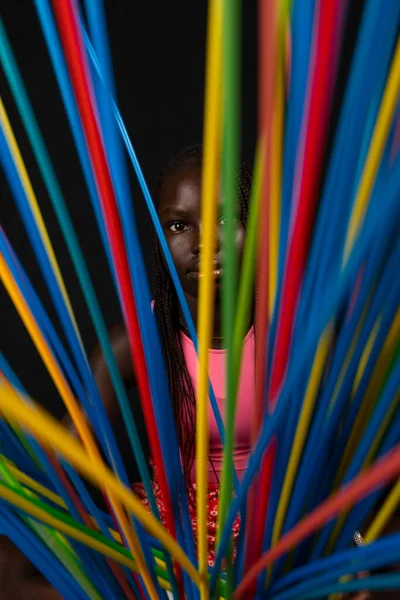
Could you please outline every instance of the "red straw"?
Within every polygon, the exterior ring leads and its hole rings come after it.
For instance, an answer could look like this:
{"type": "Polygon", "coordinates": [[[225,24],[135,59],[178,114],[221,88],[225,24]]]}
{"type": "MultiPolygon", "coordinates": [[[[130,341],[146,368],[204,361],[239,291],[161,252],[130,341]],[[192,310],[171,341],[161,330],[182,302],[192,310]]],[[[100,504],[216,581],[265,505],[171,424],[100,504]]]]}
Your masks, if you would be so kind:
{"type": "Polygon", "coordinates": [[[373,466],[344,487],[337,493],[322,504],[284,536],[276,546],[265,553],[259,561],[249,571],[235,591],[234,596],[235,600],[242,598],[246,591],[260,572],[276,561],[292,548],[299,545],[302,541],[320,528],[327,522],[334,518],[338,513],[349,508],[377,489],[388,483],[400,474],[400,443],[395,448],[373,466]]]}
{"type": "Polygon", "coordinates": [[[328,0],[316,5],[319,12],[313,50],[314,58],[314,68],[307,106],[306,119],[304,123],[304,141],[302,155],[296,167],[296,174],[298,203],[291,234],[289,250],[283,278],[282,294],[278,322],[276,344],[272,365],[269,397],[272,404],[276,403],[283,381],[287,366],[297,304],[308,253],[317,204],[319,188],[322,172],[324,153],[327,138],[330,112],[332,103],[332,92],[337,63],[337,57],[342,28],[343,4],[335,0],[328,0]]]}
{"type": "MultiPolygon", "coordinates": [[[[111,177],[94,106],[92,102],[93,95],[88,77],[89,72],[82,39],[76,17],[77,9],[74,0],[52,0],[75,94],[84,130],[96,183],[102,207],[124,309],[126,323],[135,372],[154,461],[158,471],[160,485],[166,506],[166,524],[170,533],[176,538],[176,533],[171,500],[153,407],[144,351],[141,336],[134,295],[131,283],[122,229],[111,177]]],[[[182,585],[182,569],[176,564],[178,581],[182,585]]]]}
{"type": "MultiPolygon", "coordinates": [[[[252,446],[257,439],[264,412],[264,394],[266,379],[266,369],[268,350],[269,312],[269,233],[270,223],[269,212],[270,208],[271,144],[271,130],[275,90],[275,65],[277,29],[277,3],[260,0],[259,8],[259,141],[263,144],[264,160],[262,175],[260,214],[259,249],[258,254],[256,312],[255,318],[256,348],[255,373],[255,400],[252,419],[251,440],[252,446]]],[[[260,555],[263,536],[263,531],[257,527],[267,511],[269,494],[267,478],[272,474],[272,466],[274,462],[273,452],[268,450],[261,471],[259,486],[256,482],[250,491],[247,512],[247,525],[246,548],[244,568],[248,569],[260,555]],[[257,488],[263,491],[263,505],[259,504],[257,494],[257,488]],[[260,505],[260,513],[256,519],[256,505],[260,505]]]]}

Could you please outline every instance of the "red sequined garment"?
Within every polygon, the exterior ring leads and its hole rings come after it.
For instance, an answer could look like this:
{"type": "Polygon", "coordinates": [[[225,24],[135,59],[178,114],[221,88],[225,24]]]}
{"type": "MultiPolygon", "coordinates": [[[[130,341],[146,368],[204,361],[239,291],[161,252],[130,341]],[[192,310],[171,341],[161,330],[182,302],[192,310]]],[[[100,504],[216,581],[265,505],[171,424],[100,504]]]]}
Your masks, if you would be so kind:
{"type": "MultiPolygon", "coordinates": [[[[218,513],[220,491],[218,484],[209,484],[208,497],[208,516],[207,527],[208,533],[207,537],[208,541],[208,562],[209,566],[213,566],[215,558],[215,547],[217,527],[218,513]]],[[[197,541],[197,535],[196,500],[196,484],[192,484],[191,488],[188,490],[189,502],[189,512],[194,534],[195,542],[197,541]]],[[[153,489],[157,505],[162,523],[165,524],[166,520],[166,513],[165,504],[155,475],[153,482],[153,489]]],[[[133,484],[133,490],[150,512],[150,507],[146,493],[143,484],[133,484]]],[[[240,516],[238,515],[234,523],[232,531],[233,532],[234,552],[240,528],[240,516]]]]}

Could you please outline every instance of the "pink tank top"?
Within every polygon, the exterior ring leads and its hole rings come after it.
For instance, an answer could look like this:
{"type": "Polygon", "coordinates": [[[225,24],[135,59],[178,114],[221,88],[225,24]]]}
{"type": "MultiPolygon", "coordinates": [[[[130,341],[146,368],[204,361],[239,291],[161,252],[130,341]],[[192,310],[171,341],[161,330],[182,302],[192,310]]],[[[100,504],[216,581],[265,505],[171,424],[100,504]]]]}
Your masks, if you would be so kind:
{"type": "MultiPolygon", "coordinates": [[[[250,434],[252,410],[255,394],[254,353],[254,327],[248,333],[244,341],[241,376],[239,385],[236,416],[236,440],[234,454],[234,463],[238,477],[242,478],[247,467],[248,458],[250,451],[250,434]]],[[[209,373],[212,384],[222,419],[224,420],[225,395],[225,370],[226,350],[220,349],[209,349],[209,373]]],[[[223,461],[223,449],[213,411],[210,404],[209,409],[209,457],[208,474],[210,483],[219,483],[223,461]]],[[[198,361],[195,349],[191,340],[182,331],[181,336],[182,344],[187,366],[195,391],[197,388],[197,369],[198,361]]],[[[195,465],[192,471],[192,480],[194,483],[196,476],[195,465]]]]}

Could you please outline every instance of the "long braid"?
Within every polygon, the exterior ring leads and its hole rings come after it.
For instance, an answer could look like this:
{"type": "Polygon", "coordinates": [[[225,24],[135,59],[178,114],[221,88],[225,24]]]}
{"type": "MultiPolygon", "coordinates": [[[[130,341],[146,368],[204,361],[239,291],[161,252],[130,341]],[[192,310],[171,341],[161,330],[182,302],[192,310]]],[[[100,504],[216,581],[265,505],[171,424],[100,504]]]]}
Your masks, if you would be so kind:
{"type": "MultiPolygon", "coordinates": [[[[154,309],[158,324],[162,347],[167,369],[169,383],[183,466],[185,481],[188,488],[191,484],[191,471],[195,457],[196,397],[191,378],[188,371],[181,342],[179,316],[179,304],[169,272],[163,259],[161,247],[155,231],[153,231],[154,254],[156,273],[156,284],[154,302],[154,309]]],[[[158,177],[154,197],[157,206],[161,189],[166,178],[189,167],[201,166],[203,150],[201,145],[196,145],[188,148],[176,156],[164,168],[158,177]]],[[[251,171],[246,163],[241,163],[238,181],[238,191],[242,222],[245,226],[247,222],[251,187],[251,171]]]]}

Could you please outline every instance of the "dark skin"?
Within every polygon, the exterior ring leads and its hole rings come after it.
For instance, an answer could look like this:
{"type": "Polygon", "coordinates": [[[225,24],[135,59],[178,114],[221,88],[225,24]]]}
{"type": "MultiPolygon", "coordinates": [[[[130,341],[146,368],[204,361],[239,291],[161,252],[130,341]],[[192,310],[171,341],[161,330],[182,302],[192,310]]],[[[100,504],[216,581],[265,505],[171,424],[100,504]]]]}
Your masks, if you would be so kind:
{"type": "Polygon", "coordinates": [[[47,580],[13,543],[6,537],[0,535],[0,596],[2,600],[61,600],[61,596],[51,585],[47,580]]]}

